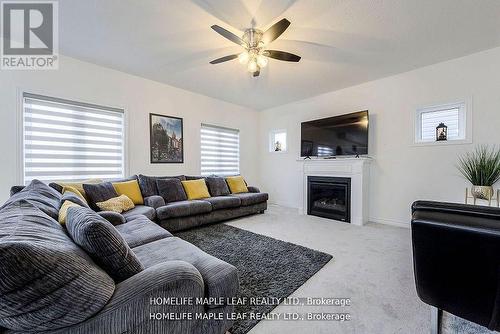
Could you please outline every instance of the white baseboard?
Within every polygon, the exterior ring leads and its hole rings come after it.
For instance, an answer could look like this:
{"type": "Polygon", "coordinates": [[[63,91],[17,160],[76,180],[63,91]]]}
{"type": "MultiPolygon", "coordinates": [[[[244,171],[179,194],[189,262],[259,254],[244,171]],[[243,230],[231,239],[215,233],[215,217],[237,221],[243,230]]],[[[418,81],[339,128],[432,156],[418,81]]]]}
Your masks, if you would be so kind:
{"type": "Polygon", "coordinates": [[[397,220],[389,219],[378,218],[370,217],[369,220],[369,222],[379,223],[380,224],[388,225],[405,228],[409,228],[410,226],[409,222],[405,222],[397,220]]]}
{"type": "Polygon", "coordinates": [[[279,201],[275,201],[269,200],[268,203],[273,205],[277,205],[283,207],[295,209],[299,210],[300,208],[296,205],[291,203],[279,201]]]}

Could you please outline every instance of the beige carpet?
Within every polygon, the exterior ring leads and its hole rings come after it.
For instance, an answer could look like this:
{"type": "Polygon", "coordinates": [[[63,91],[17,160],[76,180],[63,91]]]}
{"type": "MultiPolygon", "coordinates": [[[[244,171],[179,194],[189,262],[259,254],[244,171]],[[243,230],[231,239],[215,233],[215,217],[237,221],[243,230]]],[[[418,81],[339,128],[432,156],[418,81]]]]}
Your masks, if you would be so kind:
{"type": "Polygon", "coordinates": [[[248,334],[279,334],[312,333],[316,334],[349,333],[365,334],[372,333],[428,333],[430,324],[429,308],[418,299],[415,292],[412,269],[410,241],[410,230],[378,224],[371,224],[361,227],[316,217],[299,215],[296,210],[272,205],[266,213],[236,220],[228,224],[275,238],[291,242],[334,255],[334,260],[329,263],[295,292],[291,297],[335,297],[350,298],[353,304],[348,307],[320,306],[278,306],[273,312],[287,312],[306,313],[310,312],[349,313],[353,320],[344,322],[332,321],[278,321],[263,320],[252,329],[248,334]]]}

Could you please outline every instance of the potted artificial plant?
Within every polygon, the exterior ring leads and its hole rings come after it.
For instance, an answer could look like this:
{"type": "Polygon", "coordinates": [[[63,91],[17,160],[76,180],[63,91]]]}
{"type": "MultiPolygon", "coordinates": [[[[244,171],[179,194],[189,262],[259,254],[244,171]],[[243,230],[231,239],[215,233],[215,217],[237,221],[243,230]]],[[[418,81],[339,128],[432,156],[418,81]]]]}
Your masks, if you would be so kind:
{"type": "Polygon", "coordinates": [[[472,185],[471,193],[474,198],[490,200],[492,198],[493,192],[493,186],[500,178],[500,149],[495,147],[491,148],[486,145],[477,146],[474,152],[468,152],[463,155],[459,156],[458,169],[466,180],[467,179],[472,185]]]}

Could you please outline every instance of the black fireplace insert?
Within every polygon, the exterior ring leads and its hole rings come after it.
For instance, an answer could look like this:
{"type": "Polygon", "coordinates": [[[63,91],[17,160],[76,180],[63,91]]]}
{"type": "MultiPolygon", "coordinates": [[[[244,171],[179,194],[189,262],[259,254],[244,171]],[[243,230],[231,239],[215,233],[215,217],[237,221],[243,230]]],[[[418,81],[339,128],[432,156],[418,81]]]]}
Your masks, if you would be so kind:
{"type": "Polygon", "coordinates": [[[350,212],[351,184],[351,178],[335,177],[330,177],[308,176],[307,180],[308,186],[308,192],[307,193],[308,201],[307,214],[332,219],[350,223],[350,212]]]}

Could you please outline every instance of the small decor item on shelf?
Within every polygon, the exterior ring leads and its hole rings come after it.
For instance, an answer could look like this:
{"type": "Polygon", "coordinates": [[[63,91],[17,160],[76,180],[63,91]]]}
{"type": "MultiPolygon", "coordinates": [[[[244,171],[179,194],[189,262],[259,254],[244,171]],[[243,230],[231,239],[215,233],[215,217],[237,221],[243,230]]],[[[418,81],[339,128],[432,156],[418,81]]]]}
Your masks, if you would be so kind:
{"type": "Polygon", "coordinates": [[[436,128],[436,141],[446,141],[447,139],[447,127],[444,123],[440,123],[436,128]]]}
{"type": "Polygon", "coordinates": [[[469,152],[459,157],[458,169],[464,177],[466,179],[472,184],[471,193],[475,201],[477,199],[482,199],[491,201],[494,192],[493,190],[493,186],[500,178],[500,149],[495,147],[491,148],[486,145],[477,146],[474,152],[469,152]]]}
{"type": "Polygon", "coordinates": [[[275,150],[276,152],[281,151],[282,151],[282,146],[280,142],[281,141],[276,141],[275,146],[275,150]]]}

